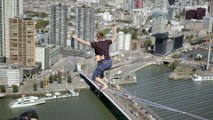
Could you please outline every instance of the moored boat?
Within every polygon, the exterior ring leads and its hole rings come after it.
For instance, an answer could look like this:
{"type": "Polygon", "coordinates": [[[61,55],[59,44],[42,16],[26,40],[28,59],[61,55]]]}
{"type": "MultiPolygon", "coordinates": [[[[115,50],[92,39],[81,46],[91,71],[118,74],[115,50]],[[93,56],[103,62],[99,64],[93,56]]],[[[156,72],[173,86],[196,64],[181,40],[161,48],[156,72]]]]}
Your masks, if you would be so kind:
{"type": "Polygon", "coordinates": [[[196,81],[206,81],[213,80],[213,74],[208,74],[200,75],[194,74],[191,76],[191,80],[196,81]]]}
{"type": "Polygon", "coordinates": [[[0,98],[4,97],[6,95],[1,93],[0,94],[0,98]]]}
{"type": "Polygon", "coordinates": [[[10,108],[14,108],[23,107],[31,106],[40,104],[45,103],[45,100],[43,99],[39,99],[38,97],[34,96],[29,96],[27,97],[23,96],[23,97],[18,99],[11,103],[10,108]]]}

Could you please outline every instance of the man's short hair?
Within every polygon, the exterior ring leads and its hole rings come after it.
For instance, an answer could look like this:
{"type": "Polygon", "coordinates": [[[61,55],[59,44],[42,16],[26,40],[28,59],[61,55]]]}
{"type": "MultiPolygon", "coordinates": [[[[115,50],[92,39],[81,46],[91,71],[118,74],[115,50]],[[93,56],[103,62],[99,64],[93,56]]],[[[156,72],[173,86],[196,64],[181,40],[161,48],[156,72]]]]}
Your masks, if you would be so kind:
{"type": "Polygon", "coordinates": [[[100,31],[97,33],[97,37],[101,39],[102,38],[104,38],[104,33],[100,31]]]}
{"type": "Polygon", "coordinates": [[[28,110],[20,115],[21,116],[14,118],[8,120],[31,120],[31,118],[33,118],[39,120],[39,118],[35,110],[29,109],[31,110],[28,110]]]}

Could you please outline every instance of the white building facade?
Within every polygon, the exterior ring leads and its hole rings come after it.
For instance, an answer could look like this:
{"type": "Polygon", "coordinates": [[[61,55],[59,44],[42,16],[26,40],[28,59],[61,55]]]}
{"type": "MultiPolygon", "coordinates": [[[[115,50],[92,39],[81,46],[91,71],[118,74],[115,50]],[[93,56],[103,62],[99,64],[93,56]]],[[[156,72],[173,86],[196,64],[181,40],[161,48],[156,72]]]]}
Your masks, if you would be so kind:
{"type": "Polygon", "coordinates": [[[0,85],[7,85],[7,69],[5,68],[0,68],[0,85]]]}
{"type": "Polygon", "coordinates": [[[7,72],[7,77],[8,87],[12,87],[12,85],[17,85],[18,87],[23,80],[23,69],[19,68],[17,69],[8,69],[7,72]]]}
{"type": "Polygon", "coordinates": [[[124,48],[124,41],[125,43],[124,39],[125,41],[124,32],[119,32],[117,38],[117,50],[123,50],[124,48]]]}
{"type": "Polygon", "coordinates": [[[124,50],[128,51],[129,49],[130,51],[131,43],[131,34],[128,33],[124,35],[125,40],[124,41],[124,50]]]}
{"type": "Polygon", "coordinates": [[[48,48],[47,48],[43,46],[36,46],[36,62],[40,62],[42,66],[41,67],[42,70],[44,70],[48,68],[49,66],[49,53],[48,48]]]}
{"type": "MultiPolygon", "coordinates": [[[[110,47],[110,52],[115,52],[123,50],[130,50],[131,44],[131,34],[127,33],[126,34],[123,32],[119,32],[117,35],[117,40],[115,42],[114,41],[110,47]]],[[[111,39],[111,35],[113,34],[110,33],[108,34],[106,34],[106,39],[111,39]]]]}
{"type": "Polygon", "coordinates": [[[212,16],[204,16],[203,18],[202,25],[202,29],[206,31],[204,32],[212,32],[213,18],[212,16]]]}

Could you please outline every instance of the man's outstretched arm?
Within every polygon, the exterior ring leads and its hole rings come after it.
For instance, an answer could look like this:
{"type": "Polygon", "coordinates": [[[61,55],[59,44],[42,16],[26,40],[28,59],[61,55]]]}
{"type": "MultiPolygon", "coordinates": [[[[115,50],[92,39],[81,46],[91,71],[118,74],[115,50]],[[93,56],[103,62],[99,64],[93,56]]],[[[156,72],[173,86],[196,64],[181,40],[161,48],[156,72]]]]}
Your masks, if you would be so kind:
{"type": "Polygon", "coordinates": [[[72,35],[72,37],[81,43],[88,46],[91,46],[90,42],[88,41],[83,40],[76,36],[77,35],[72,35]]]}

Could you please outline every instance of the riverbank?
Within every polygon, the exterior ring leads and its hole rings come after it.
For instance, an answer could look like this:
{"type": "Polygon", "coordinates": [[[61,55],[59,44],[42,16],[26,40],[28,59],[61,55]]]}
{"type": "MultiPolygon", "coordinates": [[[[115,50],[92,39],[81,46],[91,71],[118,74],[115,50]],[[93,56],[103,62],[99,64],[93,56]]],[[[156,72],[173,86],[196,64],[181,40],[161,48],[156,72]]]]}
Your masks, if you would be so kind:
{"type": "MultiPolygon", "coordinates": [[[[31,93],[25,94],[27,93],[23,94],[25,93],[12,93],[4,94],[6,95],[2,98],[18,98],[24,96],[22,95],[29,96],[45,96],[46,92],[42,92],[38,93],[34,92],[36,93],[31,93]]],[[[69,90],[63,90],[59,91],[52,91],[48,93],[50,93],[59,92],[63,94],[69,93],[69,90]]],[[[77,89],[74,90],[80,92],[82,90],[87,90],[90,88],[88,87],[81,87],[77,89]]]]}
{"type": "Polygon", "coordinates": [[[25,81],[26,86],[20,86],[20,90],[19,91],[15,93],[11,91],[7,91],[7,92],[2,94],[6,95],[2,97],[5,98],[17,98],[23,96],[21,95],[31,96],[29,95],[38,96],[44,96],[47,92],[52,93],[56,92],[67,93],[69,89],[79,90],[77,91],[86,90],[84,89],[88,90],[90,88],[89,85],[87,85],[84,81],[80,81],[80,77],[77,81],[79,83],[74,82],[69,84],[64,82],[64,86],[63,84],[53,83],[48,85],[47,88],[39,88],[39,86],[35,92],[35,90],[31,90],[32,88],[32,84],[29,83],[33,82],[35,81],[25,81]]]}
{"type": "Polygon", "coordinates": [[[144,62],[140,62],[128,64],[125,64],[117,68],[115,69],[117,70],[110,71],[112,75],[111,77],[110,75],[111,78],[116,77],[121,79],[117,79],[113,80],[114,83],[118,85],[132,84],[136,84],[137,82],[136,75],[135,75],[137,71],[142,69],[148,66],[153,65],[157,65],[159,64],[155,61],[148,61],[144,62]],[[118,75],[112,74],[113,73],[117,73],[118,71],[122,71],[122,74],[118,75]]]}

